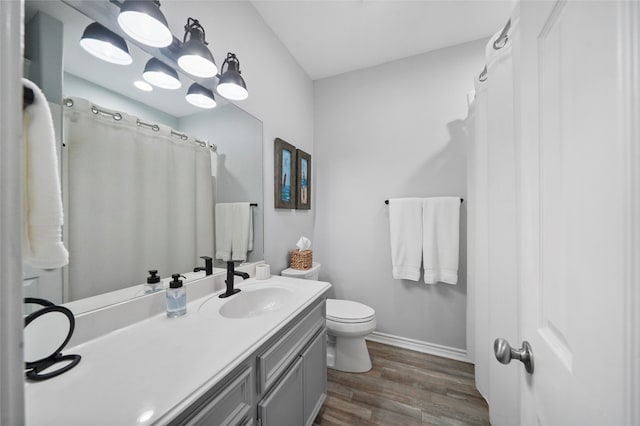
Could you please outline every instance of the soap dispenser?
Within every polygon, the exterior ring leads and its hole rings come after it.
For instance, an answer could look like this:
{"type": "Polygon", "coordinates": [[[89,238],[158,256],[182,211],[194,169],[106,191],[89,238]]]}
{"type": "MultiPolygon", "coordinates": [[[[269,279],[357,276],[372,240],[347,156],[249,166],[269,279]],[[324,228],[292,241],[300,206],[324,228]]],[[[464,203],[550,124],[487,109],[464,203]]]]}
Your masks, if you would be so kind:
{"type": "Polygon", "coordinates": [[[173,280],[169,283],[169,287],[166,291],[167,315],[170,318],[182,316],[186,313],[186,289],[183,285],[183,281],[178,278],[187,278],[179,274],[173,274],[172,276],[173,280]]]}
{"type": "Polygon", "coordinates": [[[158,270],[149,270],[150,275],[147,279],[144,289],[145,294],[153,293],[162,290],[162,285],[160,281],[160,277],[157,276],[158,270]]]}

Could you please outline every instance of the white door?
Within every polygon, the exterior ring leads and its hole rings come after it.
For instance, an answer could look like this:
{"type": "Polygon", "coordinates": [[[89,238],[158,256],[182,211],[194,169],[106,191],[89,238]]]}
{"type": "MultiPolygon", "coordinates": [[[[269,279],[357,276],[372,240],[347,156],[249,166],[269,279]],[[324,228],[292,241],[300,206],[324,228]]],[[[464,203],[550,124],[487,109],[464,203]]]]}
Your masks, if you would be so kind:
{"type": "Polygon", "coordinates": [[[520,78],[516,100],[517,118],[516,122],[518,167],[520,172],[519,229],[519,266],[521,339],[531,342],[534,358],[534,374],[528,375],[521,366],[521,425],[626,425],[639,420],[631,411],[640,401],[633,401],[634,374],[638,373],[637,355],[632,357],[633,342],[637,342],[637,317],[632,308],[637,304],[637,238],[638,212],[631,209],[638,200],[637,170],[638,143],[630,129],[630,123],[640,118],[630,116],[629,105],[638,104],[637,88],[625,85],[634,80],[629,76],[630,28],[638,25],[637,5],[632,2],[570,1],[566,2],[524,2],[520,4],[520,23],[521,35],[514,59],[520,78]]]}
{"type": "MultiPolygon", "coordinates": [[[[500,337],[513,341],[518,338],[517,245],[517,205],[514,130],[514,100],[512,42],[510,35],[504,45],[499,43],[500,48],[494,47],[491,40],[488,44],[492,52],[488,57],[487,64],[489,83],[487,89],[487,136],[486,187],[487,207],[486,214],[488,233],[486,252],[486,257],[488,268],[488,296],[490,301],[488,309],[488,329],[490,340],[486,348],[492,352],[494,339],[500,337]]],[[[509,426],[517,424],[519,411],[518,384],[521,376],[519,366],[498,364],[490,353],[489,371],[488,402],[491,408],[490,413],[491,424],[495,426],[509,426]]],[[[511,33],[517,32],[515,21],[511,33]]]]}

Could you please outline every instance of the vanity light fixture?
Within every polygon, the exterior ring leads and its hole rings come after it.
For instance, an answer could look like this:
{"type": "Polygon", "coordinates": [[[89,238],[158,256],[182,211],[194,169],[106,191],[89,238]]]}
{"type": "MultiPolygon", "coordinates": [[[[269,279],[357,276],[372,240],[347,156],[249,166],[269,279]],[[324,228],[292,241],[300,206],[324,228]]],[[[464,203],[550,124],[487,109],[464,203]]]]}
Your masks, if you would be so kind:
{"type": "Polygon", "coordinates": [[[227,66],[227,70],[222,72],[216,91],[224,97],[231,100],[243,100],[248,97],[248,93],[245,82],[241,75],[240,66],[239,61],[234,53],[229,52],[220,70],[224,70],[225,63],[227,66]]]}
{"type": "Polygon", "coordinates": [[[86,27],[81,38],[80,43],[83,49],[92,55],[102,60],[119,65],[127,65],[132,64],[133,60],[130,54],[125,40],[120,36],[98,23],[94,22],[86,27]]]}
{"type": "Polygon", "coordinates": [[[211,90],[208,89],[197,83],[193,83],[189,88],[186,96],[186,100],[191,104],[197,107],[208,109],[214,108],[217,105],[215,99],[214,95],[211,90]]]}
{"type": "Polygon", "coordinates": [[[213,55],[207,47],[208,44],[205,39],[205,30],[200,24],[198,20],[189,17],[185,29],[185,33],[183,41],[183,45],[180,52],[180,56],[177,61],[180,67],[186,72],[197,77],[206,78],[214,77],[218,71],[213,55]],[[186,39],[189,34],[189,40],[186,39]]]}
{"type": "Polygon", "coordinates": [[[126,0],[121,7],[117,19],[119,25],[125,33],[137,41],[143,44],[154,47],[165,47],[170,45],[173,41],[173,36],[168,27],[167,21],[160,9],[160,2],[157,0],[126,0]]]}
{"type": "Polygon", "coordinates": [[[177,89],[181,87],[181,83],[176,70],[167,65],[163,62],[154,57],[149,60],[145,66],[143,77],[147,82],[155,86],[166,89],[177,89]]]}
{"type": "Polygon", "coordinates": [[[147,82],[142,80],[137,80],[133,83],[135,87],[143,91],[149,92],[153,90],[153,86],[147,82]]]}

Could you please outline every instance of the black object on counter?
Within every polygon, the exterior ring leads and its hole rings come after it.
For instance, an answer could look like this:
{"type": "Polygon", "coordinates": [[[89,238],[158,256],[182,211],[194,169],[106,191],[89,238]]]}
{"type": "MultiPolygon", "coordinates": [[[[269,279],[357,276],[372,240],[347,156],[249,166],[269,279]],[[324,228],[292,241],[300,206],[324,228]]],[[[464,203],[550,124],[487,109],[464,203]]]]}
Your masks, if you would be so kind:
{"type": "MultiPolygon", "coordinates": [[[[68,308],[56,305],[49,301],[44,299],[34,298],[24,298],[24,304],[37,304],[45,307],[26,316],[25,321],[25,337],[29,335],[27,328],[31,325],[32,328],[37,326],[33,325],[38,319],[46,315],[56,315],[56,313],[64,315],[69,320],[69,330],[63,340],[61,335],[62,343],[50,352],[45,349],[46,356],[35,359],[26,359],[27,356],[32,355],[25,351],[25,373],[27,379],[34,381],[43,381],[57,376],[73,368],[81,361],[81,355],[62,355],[62,349],[67,345],[73,334],[75,327],[75,319],[73,314],[68,308]],[[42,372],[49,369],[57,363],[65,363],[61,368],[45,373],[42,372]]],[[[29,344],[28,339],[25,338],[27,345],[29,344]]],[[[42,324],[42,319],[37,323],[42,324]]]]}

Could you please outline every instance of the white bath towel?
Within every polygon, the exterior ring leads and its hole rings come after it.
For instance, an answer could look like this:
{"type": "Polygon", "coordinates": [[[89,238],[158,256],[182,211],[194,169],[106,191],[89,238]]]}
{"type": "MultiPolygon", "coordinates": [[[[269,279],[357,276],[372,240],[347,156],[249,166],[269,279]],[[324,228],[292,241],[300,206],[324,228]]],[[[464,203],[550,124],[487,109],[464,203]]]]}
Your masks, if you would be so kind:
{"type": "Polygon", "coordinates": [[[400,199],[389,199],[389,206],[390,238],[391,245],[392,273],[394,279],[406,279],[415,281],[419,281],[422,252],[422,199],[416,198],[402,198],[400,199]]]}
{"type": "Polygon", "coordinates": [[[216,258],[226,261],[247,261],[247,252],[252,244],[253,224],[250,204],[247,201],[242,203],[217,203],[215,208],[216,214],[215,228],[216,236],[216,258]]]}
{"type": "Polygon", "coordinates": [[[423,248],[424,282],[430,284],[441,282],[452,284],[457,284],[458,274],[459,230],[460,197],[435,197],[422,199],[423,213],[423,248]]]}
{"type": "Polygon", "coordinates": [[[68,252],[62,241],[63,212],[57,152],[53,122],[46,98],[37,85],[27,79],[23,79],[23,85],[34,91],[34,103],[25,109],[24,138],[25,149],[24,208],[25,213],[23,246],[25,262],[31,266],[44,269],[59,268],[68,264],[68,252]]]}

